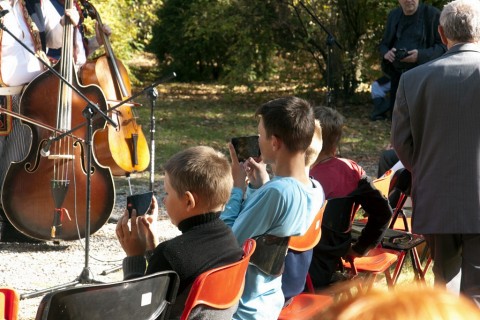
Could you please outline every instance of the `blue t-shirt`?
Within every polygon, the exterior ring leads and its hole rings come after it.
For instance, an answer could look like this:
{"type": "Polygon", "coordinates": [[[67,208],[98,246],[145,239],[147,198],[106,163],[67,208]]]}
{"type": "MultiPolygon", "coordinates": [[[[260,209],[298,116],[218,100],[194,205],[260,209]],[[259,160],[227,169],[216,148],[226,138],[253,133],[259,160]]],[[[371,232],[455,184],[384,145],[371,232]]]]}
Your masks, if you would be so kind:
{"type": "MultiPolygon", "coordinates": [[[[280,237],[294,236],[301,235],[306,232],[324,201],[323,190],[316,181],[316,188],[304,185],[294,178],[277,176],[257,190],[247,189],[247,196],[244,201],[242,189],[234,188],[230,199],[221,217],[231,228],[239,243],[243,243],[246,239],[265,234],[274,235],[280,237]]],[[[236,313],[233,319],[276,319],[280,313],[284,303],[284,298],[281,287],[282,285],[281,276],[271,276],[264,273],[254,266],[250,265],[247,270],[245,288],[236,313]]]]}

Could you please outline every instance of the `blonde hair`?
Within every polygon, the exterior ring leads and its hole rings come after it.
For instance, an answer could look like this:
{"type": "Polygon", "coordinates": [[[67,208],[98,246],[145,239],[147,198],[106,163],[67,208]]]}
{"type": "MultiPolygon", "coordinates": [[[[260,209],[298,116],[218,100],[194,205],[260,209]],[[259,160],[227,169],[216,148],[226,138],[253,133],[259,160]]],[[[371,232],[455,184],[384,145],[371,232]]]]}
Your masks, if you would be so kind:
{"type": "Polygon", "coordinates": [[[452,319],[463,320],[473,320],[480,319],[480,311],[475,304],[464,296],[457,296],[443,288],[437,287],[424,287],[413,286],[407,287],[396,288],[395,291],[384,292],[375,290],[359,295],[348,301],[344,301],[333,306],[315,319],[330,320],[402,320],[408,319],[437,320],[448,320],[452,319]]]}
{"type": "Polygon", "coordinates": [[[305,165],[308,169],[315,162],[318,156],[322,149],[323,142],[322,137],[322,130],[321,125],[319,120],[315,120],[315,123],[314,134],[312,138],[312,141],[310,145],[307,149],[305,153],[305,165]]]}
{"type": "Polygon", "coordinates": [[[199,146],[186,149],[177,153],[168,160],[164,167],[165,171],[169,176],[171,186],[177,193],[181,195],[188,191],[197,195],[208,208],[214,208],[220,205],[225,205],[229,198],[233,183],[230,164],[227,158],[220,152],[210,147],[204,146],[199,146]]]}

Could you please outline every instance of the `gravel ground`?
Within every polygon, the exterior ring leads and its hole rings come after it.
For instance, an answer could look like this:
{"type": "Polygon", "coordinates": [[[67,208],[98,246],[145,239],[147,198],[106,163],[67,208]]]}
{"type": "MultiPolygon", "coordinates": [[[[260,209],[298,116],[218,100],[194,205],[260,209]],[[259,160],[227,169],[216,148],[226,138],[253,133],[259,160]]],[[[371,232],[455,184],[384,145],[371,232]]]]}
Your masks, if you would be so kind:
{"type": "MultiPolygon", "coordinates": [[[[88,263],[86,263],[84,246],[85,240],[62,242],[56,245],[52,242],[38,243],[0,243],[0,286],[8,286],[14,288],[21,294],[31,293],[37,290],[43,290],[75,281],[81,275],[84,270],[90,270],[91,274],[89,278],[96,281],[107,282],[121,281],[123,276],[121,269],[103,276],[101,272],[120,266],[124,253],[117,241],[115,233],[116,223],[106,223],[102,228],[90,237],[90,246],[88,263]]],[[[20,300],[19,313],[19,320],[25,320],[35,319],[37,308],[43,296],[20,300]]],[[[170,223],[169,219],[161,212],[158,222],[162,241],[173,237],[179,233],[178,229],[170,223]]],[[[117,195],[116,204],[111,216],[114,220],[119,218],[123,212],[126,202],[126,192],[117,189],[117,195]]],[[[142,190],[134,190],[135,194],[142,190]]],[[[156,198],[160,200],[158,193],[156,198]]]]}

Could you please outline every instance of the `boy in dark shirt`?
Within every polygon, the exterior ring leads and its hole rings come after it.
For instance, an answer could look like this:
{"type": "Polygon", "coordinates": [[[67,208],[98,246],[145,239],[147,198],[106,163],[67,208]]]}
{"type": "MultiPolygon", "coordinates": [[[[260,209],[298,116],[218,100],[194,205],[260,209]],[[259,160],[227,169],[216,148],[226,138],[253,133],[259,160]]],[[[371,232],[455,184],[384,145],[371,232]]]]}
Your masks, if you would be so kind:
{"type": "MultiPolygon", "coordinates": [[[[116,233],[121,245],[127,255],[123,262],[124,278],[128,279],[166,270],[175,270],[181,278],[177,298],[172,310],[171,317],[180,315],[192,284],[197,276],[208,270],[235,262],[241,259],[243,252],[231,230],[219,217],[229,197],[233,183],[229,161],[220,153],[209,147],[200,146],[187,149],[174,155],[165,165],[165,196],[162,201],[172,222],[183,234],[159,244],[155,228],[158,212],[157,200],[153,196],[150,208],[151,215],[139,216],[134,211],[130,220],[127,210],[117,224],[116,233]]],[[[213,314],[208,317],[214,320],[213,314]]],[[[231,310],[231,315],[236,310],[231,310]]]]}

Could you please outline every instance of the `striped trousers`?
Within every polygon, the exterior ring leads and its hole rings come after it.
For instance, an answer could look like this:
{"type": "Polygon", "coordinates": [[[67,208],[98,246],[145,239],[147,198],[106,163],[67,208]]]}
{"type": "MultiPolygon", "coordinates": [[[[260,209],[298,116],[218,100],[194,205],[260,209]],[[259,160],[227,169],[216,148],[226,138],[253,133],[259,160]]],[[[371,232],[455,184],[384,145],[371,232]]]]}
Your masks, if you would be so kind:
{"type": "MultiPolygon", "coordinates": [[[[27,154],[31,144],[32,136],[30,128],[21,124],[19,120],[13,117],[12,130],[8,136],[0,136],[0,177],[1,187],[3,190],[3,182],[11,162],[21,161],[27,154]]],[[[12,108],[14,112],[19,112],[19,105],[20,95],[14,95],[12,98],[12,108]]]]}

